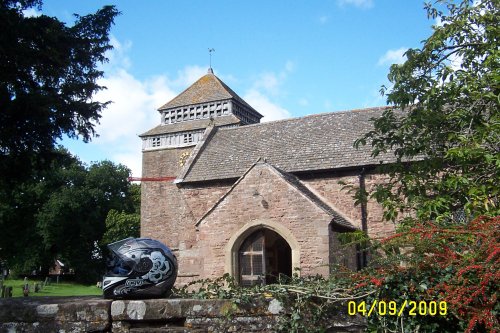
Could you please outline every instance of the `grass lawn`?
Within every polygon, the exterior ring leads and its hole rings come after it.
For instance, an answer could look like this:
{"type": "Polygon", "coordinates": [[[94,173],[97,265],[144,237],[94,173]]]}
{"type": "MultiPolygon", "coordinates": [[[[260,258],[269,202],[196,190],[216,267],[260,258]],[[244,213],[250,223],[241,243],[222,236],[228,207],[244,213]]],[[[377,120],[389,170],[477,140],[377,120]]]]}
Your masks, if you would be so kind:
{"type": "MultiPolygon", "coordinates": [[[[43,285],[43,281],[28,280],[30,288],[29,296],[80,296],[93,295],[102,296],[102,290],[94,285],[90,286],[67,282],[60,282],[57,284],[52,278],[52,282],[39,290],[39,292],[34,292],[34,284],[37,283],[41,286],[43,285]]],[[[13,287],[12,294],[13,297],[23,297],[23,292],[22,288],[24,284],[24,279],[8,279],[4,281],[4,285],[7,286],[13,287]]]]}

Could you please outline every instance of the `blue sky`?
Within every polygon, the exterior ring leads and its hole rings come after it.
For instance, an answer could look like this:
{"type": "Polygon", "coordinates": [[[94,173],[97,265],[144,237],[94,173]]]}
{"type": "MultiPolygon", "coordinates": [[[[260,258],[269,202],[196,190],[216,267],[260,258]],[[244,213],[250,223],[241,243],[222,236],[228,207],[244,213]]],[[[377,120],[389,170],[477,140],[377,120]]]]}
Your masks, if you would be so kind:
{"type": "Polygon", "coordinates": [[[72,13],[83,15],[94,12],[106,4],[114,4],[122,13],[116,20],[111,32],[114,50],[108,54],[110,62],[104,65],[105,77],[100,82],[109,89],[96,95],[96,99],[114,101],[103,113],[101,122],[96,128],[100,136],[88,144],[73,140],[66,139],[61,143],[86,163],[107,159],[127,165],[136,177],[141,175],[141,143],[137,135],[160,123],[160,117],[156,109],[174,97],[206,72],[209,65],[208,48],[215,48],[211,62],[216,75],[261,113],[266,121],[318,113],[385,105],[385,99],[379,95],[380,86],[387,83],[386,77],[391,64],[404,61],[402,55],[407,48],[420,46],[422,40],[430,35],[433,21],[428,20],[421,0],[332,0],[296,1],[292,0],[212,1],[92,1],[45,0],[42,9],[43,14],[56,17],[67,22],[73,22],[72,13]]]}

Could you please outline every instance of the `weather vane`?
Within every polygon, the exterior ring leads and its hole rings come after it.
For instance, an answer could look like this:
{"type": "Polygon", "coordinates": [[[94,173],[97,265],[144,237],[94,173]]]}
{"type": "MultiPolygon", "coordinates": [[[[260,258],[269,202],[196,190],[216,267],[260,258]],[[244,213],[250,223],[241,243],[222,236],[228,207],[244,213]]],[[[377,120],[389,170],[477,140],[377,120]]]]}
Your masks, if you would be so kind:
{"type": "Polygon", "coordinates": [[[210,59],[210,68],[212,68],[211,64],[212,52],[215,52],[215,49],[213,48],[208,48],[209,55],[210,59]]]}

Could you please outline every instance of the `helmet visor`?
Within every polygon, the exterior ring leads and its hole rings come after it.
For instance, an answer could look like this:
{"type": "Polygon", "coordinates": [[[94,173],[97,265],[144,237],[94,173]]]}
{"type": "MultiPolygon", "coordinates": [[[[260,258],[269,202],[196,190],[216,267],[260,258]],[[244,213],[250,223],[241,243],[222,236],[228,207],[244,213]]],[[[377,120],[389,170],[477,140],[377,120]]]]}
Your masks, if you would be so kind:
{"type": "Polygon", "coordinates": [[[108,274],[115,276],[125,276],[129,275],[132,271],[135,264],[133,261],[131,262],[130,258],[124,255],[124,246],[127,247],[126,243],[131,243],[135,238],[130,237],[125,239],[109,244],[107,246],[111,253],[111,257],[107,264],[108,268],[108,274]]]}
{"type": "Polygon", "coordinates": [[[125,239],[124,239],[107,245],[108,249],[113,253],[119,256],[119,254],[118,250],[125,244],[134,240],[134,238],[130,237],[125,239]]]}

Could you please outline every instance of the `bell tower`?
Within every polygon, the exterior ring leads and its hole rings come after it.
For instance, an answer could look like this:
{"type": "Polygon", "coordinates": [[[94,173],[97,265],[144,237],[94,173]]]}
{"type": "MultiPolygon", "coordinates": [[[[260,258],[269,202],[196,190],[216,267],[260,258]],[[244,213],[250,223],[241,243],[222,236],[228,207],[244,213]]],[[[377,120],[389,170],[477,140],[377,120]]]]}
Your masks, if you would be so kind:
{"type": "Polygon", "coordinates": [[[209,68],[208,73],[202,77],[172,100],[162,106],[158,110],[161,116],[161,124],[154,128],[140,135],[143,142],[143,151],[158,149],[193,146],[200,141],[204,131],[212,120],[217,127],[237,126],[258,123],[263,116],[241,98],[214,74],[212,68],[209,68]]]}
{"type": "Polygon", "coordinates": [[[172,182],[172,178],[178,177],[184,164],[197,144],[202,140],[205,129],[210,126],[219,127],[236,127],[250,124],[259,123],[263,116],[248,104],[214,74],[210,67],[207,74],[203,76],[181,93],[158,109],[161,117],[161,124],[140,135],[142,142],[141,220],[141,236],[154,238],[160,240],[174,250],[182,248],[187,240],[180,241],[181,235],[193,234],[192,230],[194,223],[190,207],[186,203],[181,190],[172,182]]]}

